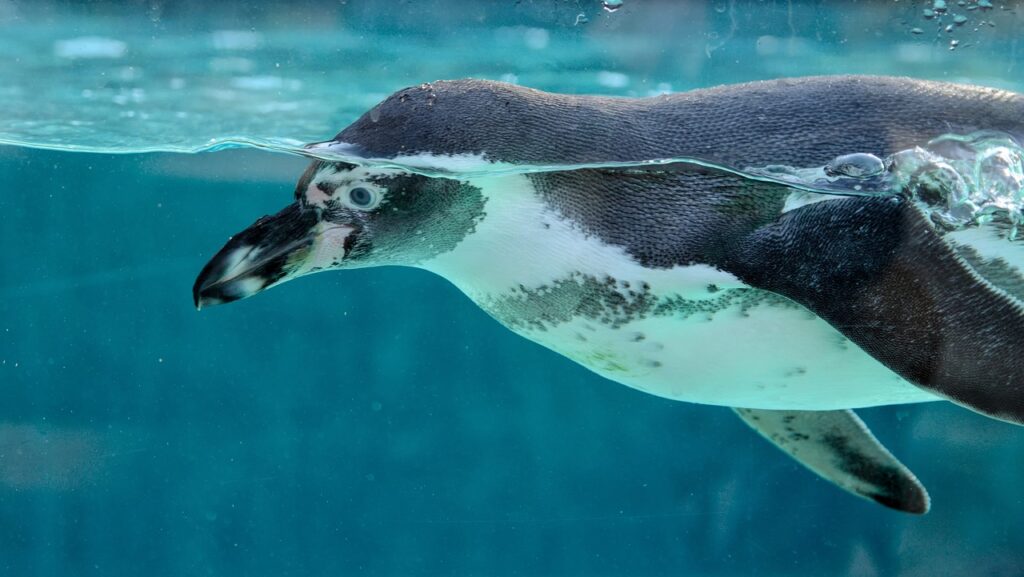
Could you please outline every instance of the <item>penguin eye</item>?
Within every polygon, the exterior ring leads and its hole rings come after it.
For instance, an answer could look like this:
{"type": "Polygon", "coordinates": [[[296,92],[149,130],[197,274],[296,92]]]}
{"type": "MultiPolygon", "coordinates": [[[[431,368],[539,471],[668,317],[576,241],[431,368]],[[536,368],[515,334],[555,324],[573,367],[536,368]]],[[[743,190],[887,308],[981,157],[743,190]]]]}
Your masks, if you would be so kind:
{"type": "Polygon", "coordinates": [[[349,200],[352,205],[358,208],[367,208],[374,204],[376,200],[376,194],[371,190],[365,187],[355,187],[349,190],[348,195],[349,200]]]}

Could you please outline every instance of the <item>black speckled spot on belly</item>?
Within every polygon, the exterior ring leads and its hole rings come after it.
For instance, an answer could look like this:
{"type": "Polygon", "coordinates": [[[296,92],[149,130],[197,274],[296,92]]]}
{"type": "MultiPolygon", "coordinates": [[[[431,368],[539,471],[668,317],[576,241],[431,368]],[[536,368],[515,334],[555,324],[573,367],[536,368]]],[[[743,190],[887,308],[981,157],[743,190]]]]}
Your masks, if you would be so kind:
{"type": "Polygon", "coordinates": [[[736,309],[745,317],[752,308],[763,305],[799,309],[799,305],[776,294],[756,289],[744,288],[720,290],[711,298],[689,299],[677,294],[660,297],[654,294],[646,283],[627,285],[611,277],[600,278],[577,273],[532,290],[521,286],[504,295],[481,300],[480,305],[502,323],[514,330],[530,329],[543,331],[578,318],[583,318],[615,330],[628,323],[650,317],[675,317],[681,320],[701,313],[712,320],[715,314],[726,309],[736,309]]]}

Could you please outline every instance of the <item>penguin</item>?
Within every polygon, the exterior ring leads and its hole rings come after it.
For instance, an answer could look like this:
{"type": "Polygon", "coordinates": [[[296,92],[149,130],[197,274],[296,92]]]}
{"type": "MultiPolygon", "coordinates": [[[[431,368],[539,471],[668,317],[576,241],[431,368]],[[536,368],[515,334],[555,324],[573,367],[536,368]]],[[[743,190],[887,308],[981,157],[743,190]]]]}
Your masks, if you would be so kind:
{"type": "Polygon", "coordinates": [[[851,409],[945,399],[996,419],[1024,425],[1024,320],[1024,260],[1016,244],[977,227],[958,237],[947,235],[906,195],[814,195],[780,182],[754,179],[717,167],[820,167],[851,154],[881,158],[924,145],[936,137],[994,131],[1018,143],[1024,135],[1024,96],[995,89],[893,77],[833,76],[762,81],[642,98],[563,95],[487,80],[438,81],[397,91],[314,151],[337,154],[314,159],[296,185],[294,202],[232,237],[201,271],[192,290],[197,308],[238,300],[301,276],[319,271],[387,265],[419,267],[443,276],[505,327],[613,381],[672,400],[732,407],[743,421],[815,473],[856,495],[900,511],[922,514],[930,508],[928,493],[912,473],[880,444],[851,409]],[[697,158],[704,163],[645,164],[645,160],[697,158]]]}

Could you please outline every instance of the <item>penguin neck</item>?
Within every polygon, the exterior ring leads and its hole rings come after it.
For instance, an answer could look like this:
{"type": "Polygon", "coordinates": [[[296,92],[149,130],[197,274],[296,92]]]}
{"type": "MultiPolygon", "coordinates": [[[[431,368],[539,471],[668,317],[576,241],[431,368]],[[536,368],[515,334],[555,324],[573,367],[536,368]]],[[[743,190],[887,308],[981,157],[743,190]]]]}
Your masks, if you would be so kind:
{"type": "Polygon", "coordinates": [[[522,286],[536,288],[570,274],[579,267],[575,243],[582,234],[543,201],[526,175],[514,174],[473,179],[468,183],[480,190],[485,200],[484,214],[471,233],[466,235],[453,249],[416,265],[446,278],[475,300],[507,292],[522,286]]]}

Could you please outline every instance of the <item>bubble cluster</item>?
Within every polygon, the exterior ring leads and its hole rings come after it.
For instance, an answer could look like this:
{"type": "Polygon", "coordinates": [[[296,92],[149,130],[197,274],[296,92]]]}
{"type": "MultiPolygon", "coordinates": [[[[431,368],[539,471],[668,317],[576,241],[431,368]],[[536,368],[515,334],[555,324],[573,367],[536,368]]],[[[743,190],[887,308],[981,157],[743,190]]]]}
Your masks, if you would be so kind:
{"type": "MultiPolygon", "coordinates": [[[[937,37],[948,37],[948,48],[952,51],[963,45],[967,46],[970,44],[963,44],[961,40],[952,36],[971,21],[970,15],[979,12],[987,12],[995,8],[990,0],[930,0],[920,12],[920,16],[925,20],[934,22],[937,37]]],[[[982,26],[995,27],[994,21],[976,18],[974,23],[973,32],[977,32],[982,26]]],[[[911,26],[908,31],[914,35],[922,35],[926,30],[920,26],[911,26]]]]}
{"type": "Polygon", "coordinates": [[[967,136],[949,135],[934,140],[925,147],[903,151],[890,157],[889,162],[894,187],[902,194],[914,199],[928,214],[932,221],[940,231],[951,231],[973,226],[994,225],[1002,231],[1008,239],[1016,241],[1024,216],[1024,150],[1018,142],[1008,135],[996,132],[979,132],[967,136]]]}
{"type": "Polygon", "coordinates": [[[795,207],[819,194],[874,196],[901,196],[911,199],[924,211],[940,233],[980,226],[993,226],[998,234],[1010,240],[1016,240],[1024,220],[1024,149],[1016,139],[1003,132],[983,131],[965,135],[945,135],[930,141],[927,145],[897,152],[883,159],[868,153],[853,153],[839,156],[822,167],[798,168],[780,165],[744,169],[741,174],[746,177],[779,183],[804,192],[795,207]]]}

